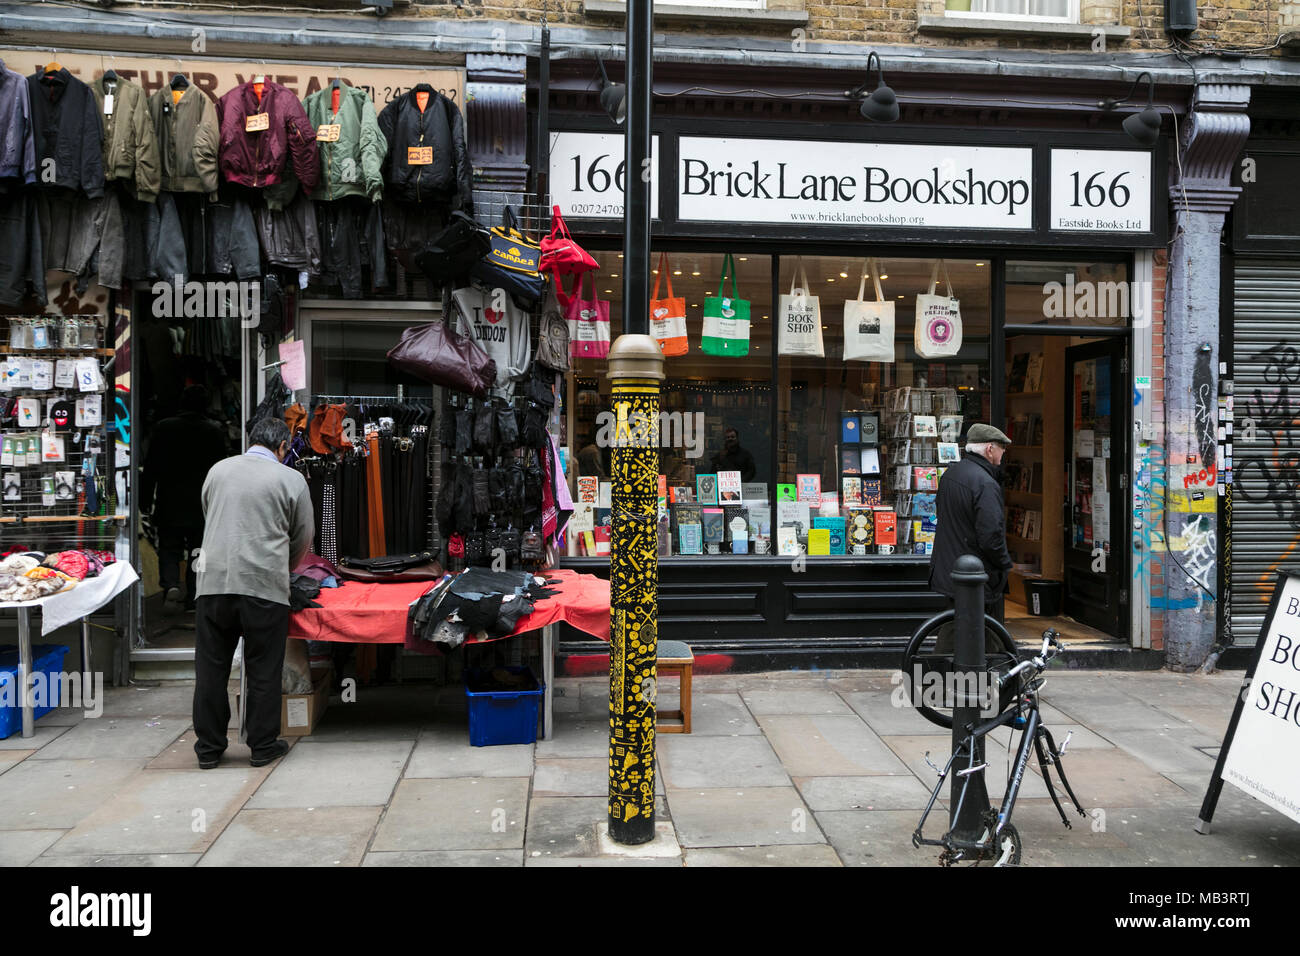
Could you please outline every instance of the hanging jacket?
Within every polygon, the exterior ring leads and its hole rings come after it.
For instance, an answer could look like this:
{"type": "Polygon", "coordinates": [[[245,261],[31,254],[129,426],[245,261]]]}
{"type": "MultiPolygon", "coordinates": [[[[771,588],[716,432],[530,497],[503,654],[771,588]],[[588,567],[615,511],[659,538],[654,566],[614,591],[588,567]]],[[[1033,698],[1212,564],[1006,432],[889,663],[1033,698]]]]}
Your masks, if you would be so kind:
{"type": "Polygon", "coordinates": [[[513,396],[515,379],[522,375],[528,366],[531,328],[529,314],[516,306],[507,294],[500,296],[502,306],[500,310],[493,308],[495,293],[490,293],[471,286],[455,290],[452,295],[459,315],[458,332],[471,336],[496,363],[496,378],[493,393],[506,398],[513,396]]]}
{"type": "Polygon", "coordinates": [[[43,241],[38,222],[36,195],[30,190],[16,190],[17,194],[0,203],[0,246],[6,253],[0,256],[0,305],[10,306],[19,304],[26,295],[31,295],[44,305],[46,301],[46,291],[43,241]]]}
{"type": "Polygon", "coordinates": [[[36,72],[27,78],[33,118],[35,160],[38,168],[37,181],[40,185],[59,187],[80,192],[90,198],[99,198],[104,192],[104,175],[101,126],[95,112],[95,100],[90,88],[72,75],[65,67],[53,73],[36,72]]]}
{"type": "Polygon", "coordinates": [[[27,79],[19,73],[6,68],[0,59],[0,194],[15,186],[34,183],[36,176],[36,166],[33,133],[33,120],[27,79]]]}
{"type": "Polygon", "coordinates": [[[320,168],[315,131],[301,103],[286,87],[268,80],[262,84],[262,94],[259,100],[253,81],[249,81],[229,91],[217,101],[220,130],[219,167],[227,181],[254,188],[261,188],[282,183],[291,171],[307,194],[315,189],[320,177],[320,168]],[[263,115],[266,129],[249,131],[263,115]]]}
{"type": "Polygon", "coordinates": [[[378,122],[389,146],[384,164],[384,180],[393,198],[406,203],[438,203],[470,211],[472,207],[471,168],[468,157],[464,119],[455,104],[423,82],[390,102],[379,115],[378,122]],[[430,162],[420,163],[415,150],[432,148],[430,162]],[[418,107],[417,94],[422,92],[430,95],[423,113],[418,107]]]}
{"type": "Polygon", "coordinates": [[[321,267],[321,251],[314,206],[306,196],[300,194],[284,209],[272,209],[268,205],[258,204],[253,211],[264,255],[270,264],[318,274],[321,267]]]}
{"type": "Polygon", "coordinates": [[[103,133],[103,162],[106,181],[122,181],[136,199],[154,203],[160,188],[159,148],[152,120],[149,115],[148,101],[141,87],[121,77],[109,84],[101,75],[92,86],[103,133]],[[106,95],[111,92],[113,98],[112,113],[105,113],[106,95]]]}
{"type": "Polygon", "coordinates": [[[192,84],[185,88],[179,100],[173,101],[173,91],[169,86],[159,90],[149,98],[148,105],[158,144],[160,163],[160,188],[166,192],[189,192],[215,194],[218,188],[217,159],[219,136],[216,110],[208,96],[192,84]]]}
{"type": "Polygon", "coordinates": [[[313,128],[319,132],[321,127],[337,125],[339,129],[337,141],[323,141],[317,135],[317,142],[320,158],[320,184],[310,196],[315,200],[333,201],[348,196],[367,196],[373,202],[381,201],[383,186],[383,163],[389,146],[379,127],[374,103],[367,91],[339,82],[340,101],[337,113],[332,110],[334,86],[326,87],[308,96],[302,103],[313,128]]]}

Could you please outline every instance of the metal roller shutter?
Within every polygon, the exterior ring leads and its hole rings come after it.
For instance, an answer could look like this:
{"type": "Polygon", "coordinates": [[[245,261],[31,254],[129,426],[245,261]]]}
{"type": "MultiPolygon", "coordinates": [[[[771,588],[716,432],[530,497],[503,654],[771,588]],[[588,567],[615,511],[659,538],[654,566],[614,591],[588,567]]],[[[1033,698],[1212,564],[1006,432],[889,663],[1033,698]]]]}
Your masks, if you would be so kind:
{"type": "Polygon", "coordinates": [[[1233,452],[1234,478],[1231,519],[1231,627],[1235,644],[1253,644],[1258,636],[1277,569],[1300,572],[1300,334],[1300,260],[1237,259],[1235,267],[1235,300],[1233,342],[1235,386],[1233,452]]]}

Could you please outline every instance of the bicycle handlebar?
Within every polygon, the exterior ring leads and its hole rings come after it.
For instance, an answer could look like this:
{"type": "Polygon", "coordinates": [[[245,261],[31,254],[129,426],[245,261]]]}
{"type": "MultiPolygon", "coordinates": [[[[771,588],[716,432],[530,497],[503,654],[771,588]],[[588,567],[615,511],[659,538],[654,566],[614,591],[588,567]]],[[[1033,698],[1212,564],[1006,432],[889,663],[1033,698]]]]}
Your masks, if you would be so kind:
{"type": "Polygon", "coordinates": [[[1029,660],[1021,662],[1004,675],[998,679],[998,687],[999,691],[1012,679],[1027,670],[1031,669],[1040,674],[1048,667],[1052,659],[1062,651],[1062,647],[1059,637],[1059,633],[1054,629],[1050,628],[1043,632],[1043,640],[1039,655],[1029,660]]]}

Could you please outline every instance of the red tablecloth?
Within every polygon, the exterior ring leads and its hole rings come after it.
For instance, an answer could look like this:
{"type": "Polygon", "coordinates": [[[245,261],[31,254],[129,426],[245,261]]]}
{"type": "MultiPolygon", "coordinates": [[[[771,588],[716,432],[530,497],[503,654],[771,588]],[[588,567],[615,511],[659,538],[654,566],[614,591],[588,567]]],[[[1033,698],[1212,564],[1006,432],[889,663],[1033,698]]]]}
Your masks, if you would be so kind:
{"type": "MultiPolygon", "coordinates": [[[[323,589],[316,599],[321,608],[309,608],[290,614],[289,637],[309,640],[366,643],[404,643],[408,607],[433,586],[433,582],[400,582],[375,584],[348,582],[335,589],[323,589]]],[[[610,583],[593,575],[580,574],[570,569],[545,572],[546,579],[558,579],[555,595],[536,602],[533,612],[519,621],[513,635],[534,630],[562,620],[587,633],[606,641],[610,638],[610,583]]]]}

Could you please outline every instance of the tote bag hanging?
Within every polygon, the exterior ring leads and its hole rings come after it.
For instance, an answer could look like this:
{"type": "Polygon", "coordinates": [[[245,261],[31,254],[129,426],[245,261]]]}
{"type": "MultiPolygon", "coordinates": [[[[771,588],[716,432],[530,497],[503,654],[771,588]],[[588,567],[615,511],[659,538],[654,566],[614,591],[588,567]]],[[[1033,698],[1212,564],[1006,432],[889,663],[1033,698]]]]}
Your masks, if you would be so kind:
{"type": "Polygon", "coordinates": [[[735,276],[735,263],[729,252],[725,257],[717,297],[706,297],[704,307],[703,333],[701,345],[703,353],[718,356],[744,357],[749,352],[750,303],[738,297],[735,276]],[[723,292],[728,275],[731,279],[731,296],[724,296],[723,292]]]}
{"type": "Polygon", "coordinates": [[[687,354],[689,350],[685,312],[685,302],[683,297],[674,297],[669,266],[666,255],[661,253],[659,268],[650,302],[650,333],[659,345],[665,356],[678,356],[687,354]],[[667,278],[667,298],[659,299],[660,281],[667,278]]]}
{"type": "Polygon", "coordinates": [[[824,350],[819,298],[811,293],[802,259],[797,257],[789,294],[780,296],[779,306],[778,355],[824,357],[824,350]]]}
{"type": "Polygon", "coordinates": [[[604,358],[608,355],[611,338],[609,312],[609,304],[598,299],[594,276],[592,276],[592,298],[588,300],[583,298],[582,290],[583,280],[588,274],[584,272],[576,284],[573,297],[568,300],[565,307],[569,326],[571,357],[576,358],[604,358]]]}
{"type": "Polygon", "coordinates": [[[916,295],[916,314],[914,344],[918,356],[924,358],[943,358],[957,356],[962,344],[962,327],[958,299],[954,297],[944,260],[939,259],[934,266],[928,293],[916,295]],[[935,290],[941,269],[947,290],[947,295],[936,295],[935,290]]]}
{"type": "Polygon", "coordinates": [[[560,208],[557,204],[553,209],[551,230],[549,235],[540,242],[541,257],[539,267],[541,271],[549,271],[557,276],[582,273],[600,268],[593,257],[574,241],[562,216],[560,208]]]}
{"type": "Polygon", "coordinates": [[[892,363],[895,359],[895,303],[884,298],[879,279],[876,260],[872,258],[863,263],[858,299],[846,301],[844,305],[844,360],[892,363]],[[875,301],[864,301],[865,282],[869,272],[873,281],[876,297],[875,301]]]}

